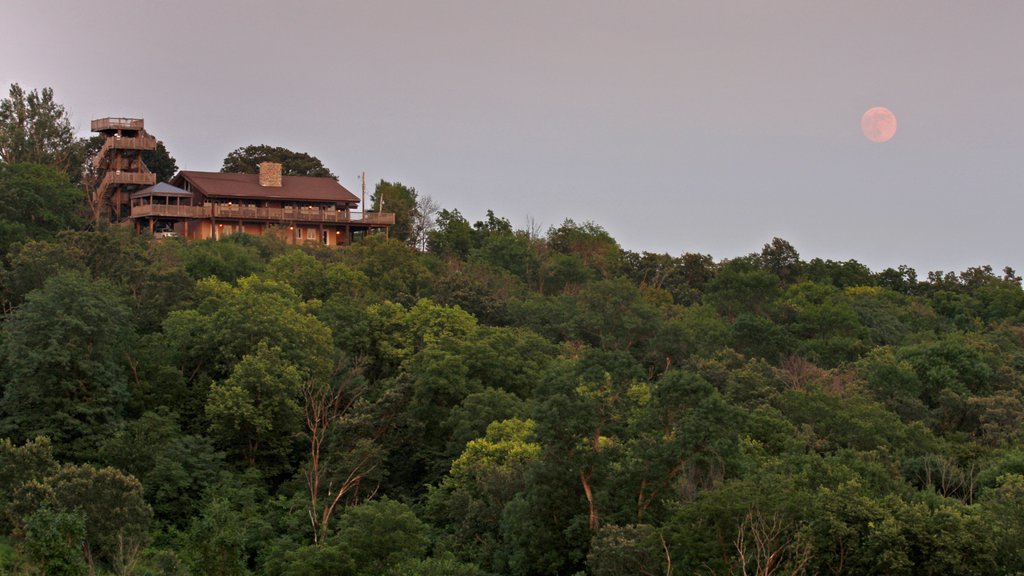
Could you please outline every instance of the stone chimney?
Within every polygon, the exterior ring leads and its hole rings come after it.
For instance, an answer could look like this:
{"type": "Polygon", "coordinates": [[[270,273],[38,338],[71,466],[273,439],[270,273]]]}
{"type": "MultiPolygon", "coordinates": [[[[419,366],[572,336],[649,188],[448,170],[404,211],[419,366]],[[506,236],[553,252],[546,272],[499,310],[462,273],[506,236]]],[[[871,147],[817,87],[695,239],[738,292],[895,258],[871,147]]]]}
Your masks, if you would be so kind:
{"type": "Polygon", "coordinates": [[[259,164],[259,182],[261,186],[268,187],[282,187],[282,166],[280,163],[268,162],[263,162],[259,164]]]}

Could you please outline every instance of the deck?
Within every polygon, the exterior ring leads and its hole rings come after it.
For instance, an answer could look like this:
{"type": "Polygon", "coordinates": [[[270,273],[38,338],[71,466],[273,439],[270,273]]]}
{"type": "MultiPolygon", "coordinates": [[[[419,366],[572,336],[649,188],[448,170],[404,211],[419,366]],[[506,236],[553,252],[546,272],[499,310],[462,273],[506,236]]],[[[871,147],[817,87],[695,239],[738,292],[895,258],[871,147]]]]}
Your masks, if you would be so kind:
{"type": "Polygon", "coordinates": [[[395,225],[395,214],[374,212],[356,213],[334,210],[298,208],[271,208],[249,207],[234,205],[230,206],[209,204],[202,206],[194,206],[150,204],[132,206],[131,211],[131,218],[213,219],[262,222],[297,223],[328,223],[374,225],[395,225]]]}
{"type": "Polygon", "coordinates": [[[91,131],[96,132],[114,130],[144,130],[144,120],[133,118],[109,117],[107,118],[95,119],[91,121],[91,131]]]}

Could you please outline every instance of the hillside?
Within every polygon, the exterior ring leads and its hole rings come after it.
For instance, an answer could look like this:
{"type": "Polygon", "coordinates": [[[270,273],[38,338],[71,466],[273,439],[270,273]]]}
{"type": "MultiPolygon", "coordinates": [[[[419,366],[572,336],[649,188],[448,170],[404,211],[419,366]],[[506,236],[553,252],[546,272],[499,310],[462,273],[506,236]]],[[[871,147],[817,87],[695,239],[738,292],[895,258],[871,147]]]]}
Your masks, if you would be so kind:
{"type": "Polygon", "coordinates": [[[8,540],[0,555],[11,573],[81,573],[87,568],[139,574],[794,574],[1011,574],[1024,570],[1024,452],[1021,447],[1024,293],[1015,271],[981,267],[920,277],[909,267],[872,272],[860,263],[805,259],[786,241],[774,238],[761,252],[729,258],[627,252],[597,224],[567,222],[542,234],[518,230],[494,214],[472,225],[456,211],[442,211],[421,252],[377,234],[344,249],[287,246],[271,238],[236,235],[217,242],[153,241],[122,228],[70,230],[66,224],[4,237],[0,424],[0,498],[8,540]]]}

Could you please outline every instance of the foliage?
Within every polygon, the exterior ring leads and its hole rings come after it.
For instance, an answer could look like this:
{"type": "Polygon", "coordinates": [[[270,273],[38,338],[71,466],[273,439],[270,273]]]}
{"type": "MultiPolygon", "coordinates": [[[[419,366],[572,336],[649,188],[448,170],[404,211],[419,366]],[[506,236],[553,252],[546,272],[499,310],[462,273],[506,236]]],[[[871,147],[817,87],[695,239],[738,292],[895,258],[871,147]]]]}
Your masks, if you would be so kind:
{"type": "Polygon", "coordinates": [[[282,164],[282,176],[293,176],[328,177],[336,180],[337,176],[324,166],[319,159],[304,152],[295,152],[285,148],[265,145],[249,145],[237,149],[228,154],[223,161],[221,172],[256,174],[259,172],[259,164],[263,162],[274,162],[282,164]]]}
{"type": "Polygon", "coordinates": [[[81,152],[71,121],[64,107],[55,101],[52,88],[43,88],[41,92],[37,90],[26,91],[15,83],[10,86],[8,97],[0,101],[0,161],[7,164],[28,163],[45,165],[70,176],[81,152]]]}
{"type": "MultiPolygon", "coordinates": [[[[142,547],[148,543],[150,536],[148,530],[153,513],[143,498],[143,490],[139,481],[112,468],[98,468],[87,465],[62,465],[42,481],[30,481],[21,487],[16,496],[16,504],[8,511],[17,521],[16,530],[27,535],[29,527],[57,531],[64,538],[74,536],[80,539],[82,552],[91,570],[100,563],[123,569],[134,564],[142,547]],[[55,517],[45,512],[40,516],[41,510],[51,510],[59,515],[55,517]],[[76,524],[82,522],[83,530],[79,531],[76,524]],[[51,525],[46,529],[40,522],[51,525]]],[[[51,532],[41,538],[48,539],[54,538],[51,532]]]]}
{"type": "Polygon", "coordinates": [[[145,498],[152,506],[157,520],[182,528],[195,513],[199,504],[198,499],[205,489],[214,482],[222,465],[223,454],[214,451],[210,438],[183,433],[175,415],[163,408],[155,412],[146,412],[138,419],[124,423],[118,431],[101,443],[99,456],[108,464],[139,479],[143,486],[145,498]]]}
{"type": "Polygon", "coordinates": [[[37,565],[44,574],[65,575],[84,575],[88,573],[88,565],[80,552],[85,538],[85,519],[82,513],[74,512],[57,512],[43,506],[28,516],[25,521],[25,552],[30,562],[37,565]]]}
{"type": "Polygon", "coordinates": [[[37,164],[0,164],[0,253],[6,253],[13,243],[51,238],[60,231],[81,225],[80,208],[83,197],[82,192],[68,181],[65,175],[52,168],[37,164]]]}
{"type": "Polygon", "coordinates": [[[301,409],[299,403],[301,383],[300,371],[283,358],[281,348],[269,346],[265,341],[260,341],[253,352],[242,357],[226,380],[214,383],[210,388],[205,410],[210,423],[210,433],[217,446],[223,449],[231,459],[252,466],[259,464],[259,468],[271,474],[287,470],[289,454],[299,431],[301,409]]]}
{"type": "Polygon", "coordinates": [[[158,140],[154,150],[147,150],[142,152],[142,159],[147,168],[156,175],[157,182],[168,182],[176,175],[178,168],[176,161],[170,154],[166,148],[163,142],[158,140]]]}
{"type": "Polygon", "coordinates": [[[191,277],[195,279],[214,277],[227,282],[232,282],[256,272],[262,268],[262,263],[257,251],[253,248],[240,243],[209,240],[200,242],[189,245],[184,258],[185,267],[191,277]]]}
{"type": "MultiPolygon", "coordinates": [[[[721,261],[699,253],[667,254],[624,251],[600,225],[568,221],[540,236],[492,213],[472,224],[456,210],[438,210],[410,188],[382,181],[379,197],[387,211],[409,210],[410,236],[371,235],[340,251],[289,246],[270,237],[234,236],[215,242],[151,242],[125,229],[74,230],[76,222],[11,208],[0,282],[4,308],[0,341],[0,569],[17,573],[228,574],[861,574],[1012,574],[1024,571],[1020,553],[1024,406],[1024,292],[1015,271],[982,266],[921,277],[906,266],[873,273],[857,261],[804,260],[792,245],[777,237],[756,253],[721,261]]],[[[10,206],[69,191],[63,176],[41,166],[0,164],[1,173],[34,184],[10,206]]]]}
{"type": "Polygon", "coordinates": [[[121,417],[127,394],[128,368],[125,355],[135,334],[125,300],[109,282],[93,280],[80,273],[63,273],[48,280],[42,288],[29,294],[24,304],[3,324],[3,357],[7,375],[3,397],[0,403],[2,430],[18,439],[46,436],[52,439],[60,456],[92,457],[99,440],[112,431],[121,417]]]}
{"type": "Polygon", "coordinates": [[[425,227],[419,223],[421,218],[416,190],[397,182],[389,182],[381,180],[375,187],[370,199],[370,206],[363,209],[394,213],[396,222],[390,229],[389,234],[394,238],[406,243],[412,247],[420,246],[425,227]]]}

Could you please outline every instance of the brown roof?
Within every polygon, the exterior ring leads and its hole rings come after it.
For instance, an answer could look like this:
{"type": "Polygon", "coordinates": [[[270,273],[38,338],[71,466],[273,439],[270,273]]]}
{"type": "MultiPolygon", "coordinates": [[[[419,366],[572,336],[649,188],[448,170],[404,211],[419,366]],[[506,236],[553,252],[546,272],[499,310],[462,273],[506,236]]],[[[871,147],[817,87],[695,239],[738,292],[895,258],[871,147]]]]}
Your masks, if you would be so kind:
{"type": "Polygon", "coordinates": [[[330,177],[283,176],[281,187],[268,187],[259,185],[259,175],[254,174],[186,171],[181,171],[171,182],[181,187],[185,179],[191,183],[193,188],[208,197],[241,198],[249,198],[347,203],[359,203],[359,198],[330,177]]]}

